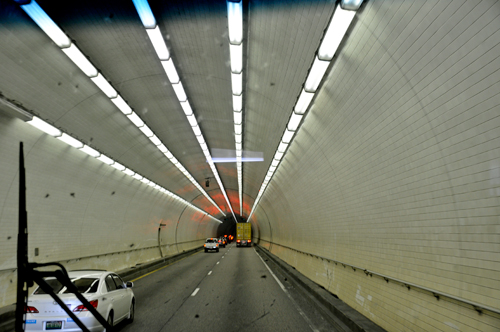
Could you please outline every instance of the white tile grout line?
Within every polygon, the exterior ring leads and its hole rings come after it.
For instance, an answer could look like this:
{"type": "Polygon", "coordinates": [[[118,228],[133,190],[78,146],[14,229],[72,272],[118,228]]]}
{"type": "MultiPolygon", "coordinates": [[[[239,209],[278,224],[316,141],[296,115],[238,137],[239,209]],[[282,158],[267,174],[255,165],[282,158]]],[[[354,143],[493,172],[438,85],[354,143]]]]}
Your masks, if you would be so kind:
{"type": "Polygon", "coordinates": [[[312,330],[312,331],[317,332],[321,332],[317,329],[316,329],[312,322],[293,299],[282,283],[279,280],[262,258],[257,252],[254,247],[254,249],[255,253],[266,267],[270,273],[274,278],[284,292],[295,306],[299,313],[305,320],[312,330]]]}

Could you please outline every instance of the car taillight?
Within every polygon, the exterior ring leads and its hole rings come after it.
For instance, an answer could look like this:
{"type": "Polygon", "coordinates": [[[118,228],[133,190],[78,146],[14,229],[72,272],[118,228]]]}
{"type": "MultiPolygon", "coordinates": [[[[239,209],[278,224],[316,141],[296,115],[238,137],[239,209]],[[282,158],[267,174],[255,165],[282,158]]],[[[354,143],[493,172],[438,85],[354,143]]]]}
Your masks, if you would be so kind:
{"type": "Polygon", "coordinates": [[[206,244],[204,244],[204,247],[206,247],[206,244]]]}
{"type": "Polygon", "coordinates": [[[25,306],[25,313],[39,313],[39,312],[35,307],[31,306],[25,306]]]}
{"type": "Polygon", "coordinates": [[[220,246],[218,245],[220,244],[216,244],[216,247],[220,246]]]}
{"type": "Polygon", "coordinates": [[[237,240],[237,242],[240,242],[240,240],[237,240]]]}
{"type": "MultiPolygon", "coordinates": [[[[75,312],[88,311],[88,310],[83,304],[78,306],[72,311],[75,312]]],[[[98,304],[98,300],[94,300],[89,302],[94,308],[97,308],[98,304]]]]}
{"type": "Polygon", "coordinates": [[[252,240],[248,240],[248,243],[252,242],[250,241],[252,240]]]}

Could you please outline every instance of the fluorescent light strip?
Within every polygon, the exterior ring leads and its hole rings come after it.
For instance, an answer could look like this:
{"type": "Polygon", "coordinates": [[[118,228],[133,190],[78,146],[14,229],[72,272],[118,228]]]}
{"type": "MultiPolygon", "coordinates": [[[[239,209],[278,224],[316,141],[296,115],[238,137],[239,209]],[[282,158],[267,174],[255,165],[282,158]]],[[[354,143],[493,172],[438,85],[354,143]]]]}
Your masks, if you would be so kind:
{"type": "MultiPolygon", "coordinates": [[[[210,154],[196,119],[190,106],[184,89],[169,53],[161,32],[158,26],[151,30],[152,22],[156,21],[147,1],[143,0],[134,0],[134,4],[143,23],[159,58],[171,83],[175,93],[198,141],[203,152],[208,160],[212,160],[210,154]]],[[[232,213],[236,221],[236,218],[231,205],[217,171],[214,165],[212,170],[221,190],[232,213]]],[[[186,170],[184,173],[188,178],[219,210],[225,217],[225,214],[204,190],[200,189],[201,187],[186,170]]],[[[170,159],[178,168],[183,166],[172,156],[170,159]]]]}
{"type": "Polygon", "coordinates": [[[96,68],[78,48],[76,45],[72,44],[67,48],[63,48],[62,50],[80,69],[89,77],[93,77],[98,75],[98,72],[96,68]]]}
{"type": "Polygon", "coordinates": [[[160,60],[168,60],[170,57],[170,55],[162,35],[158,26],[157,26],[153,29],[146,28],[146,31],[160,60]]]}
{"type": "Polygon", "coordinates": [[[237,2],[227,1],[228,20],[229,36],[229,40],[231,44],[241,44],[243,37],[243,14],[242,1],[237,2]]]}
{"type": "MultiPolygon", "coordinates": [[[[97,70],[93,65],[53,21],[34,0],[32,0],[29,4],[20,6],[39,26],[62,50],[110,99],[120,111],[130,119],[137,127],[143,131],[151,129],[141,128],[146,125],[109,83],[97,70]]],[[[145,19],[143,14],[144,8],[140,12],[143,23],[157,53],[161,60],[168,60],[170,56],[166,47],[165,43],[158,27],[152,26],[151,17],[145,19]]],[[[27,122],[52,136],[57,137],[61,136],[62,132],[56,128],[36,117],[27,122]]],[[[102,155],[99,152],[82,143],[79,149],[84,152],[96,158],[102,155]]],[[[159,139],[153,135],[149,139],[168,157],[166,152],[170,153],[163,144],[158,145],[159,139]]],[[[61,141],[70,141],[75,145],[80,146],[78,141],[67,138],[65,133],[64,139],[62,136],[61,141]]],[[[225,216],[225,214],[211,198],[204,192],[203,192],[214,206],[225,216]]],[[[148,1],[142,1],[138,0],[133,3],[140,6],[146,4],[149,9],[148,1]]],[[[128,175],[139,176],[131,171],[126,169],[128,175]]],[[[206,212],[198,208],[196,208],[204,213],[206,212]]],[[[191,205],[187,200],[186,204],[191,205]]],[[[195,178],[191,178],[192,183],[195,178]]],[[[75,146],[68,142],[69,145],[75,146]]]]}
{"type": "MultiPolygon", "coordinates": [[[[318,51],[318,56],[316,57],[310,70],[302,91],[295,106],[274,157],[248,217],[250,219],[259,203],[262,196],[280,163],[300,124],[304,115],[308,108],[320,83],[324,76],[328,67],[338,48],[355,15],[355,11],[347,10],[343,10],[338,4],[318,51]]],[[[345,1],[350,8],[359,8],[363,0],[354,0],[352,1],[345,1]]]]}
{"type": "Polygon", "coordinates": [[[29,121],[26,122],[28,123],[42,131],[54,137],[58,137],[61,136],[62,132],[58,129],[35,116],[33,116],[33,118],[29,121]]]}
{"type": "Polygon", "coordinates": [[[240,206],[240,215],[243,215],[242,206],[242,167],[241,163],[242,157],[242,126],[243,114],[242,95],[243,85],[242,81],[243,61],[243,14],[242,1],[235,2],[231,1],[227,1],[229,40],[232,83],[233,104],[235,131],[235,142],[237,161],[238,190],[240,206]]]}
{"type": "Polygon", "coordinates": [[[71,42],[69,38],[66,35],[40,7],[34,0],[32,0],[29,4],[25,5],[21,5],[21,7],[46,34],[50,38],[61,48],[68,47],[70,46],[71,42]]]}

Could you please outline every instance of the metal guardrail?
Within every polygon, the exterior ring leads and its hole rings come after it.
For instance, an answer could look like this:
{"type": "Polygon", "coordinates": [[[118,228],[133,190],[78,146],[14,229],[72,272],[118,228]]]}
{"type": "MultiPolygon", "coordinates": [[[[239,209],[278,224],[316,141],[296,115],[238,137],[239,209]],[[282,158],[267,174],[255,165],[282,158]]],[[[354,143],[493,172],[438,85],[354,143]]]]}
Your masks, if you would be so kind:
{"type": "Polygon", "coordinates": [[[422,286],[373,271],[357,266],[329,258],[306,252],[277,243],[259,239],[261,241],[269,243],[272,245],[276,245],[302,254],[307,255],[329,261],[334,263],[343,265],[345,267],[351,267],[354,271],[359,270],[363,271],[366,275],[370,277],[374,275],[384,279],[387,283],[390,281],[396,282],[405,286],[409,289],[413,288],[425,291],[430,293],[438,300],[441,298],[448,298],[461,303],[472,306],[480,315],[484,311],[488,311],[500,315],[500,309],[493,308],[488,306],[471,301],[448,294],[422,286]]]}

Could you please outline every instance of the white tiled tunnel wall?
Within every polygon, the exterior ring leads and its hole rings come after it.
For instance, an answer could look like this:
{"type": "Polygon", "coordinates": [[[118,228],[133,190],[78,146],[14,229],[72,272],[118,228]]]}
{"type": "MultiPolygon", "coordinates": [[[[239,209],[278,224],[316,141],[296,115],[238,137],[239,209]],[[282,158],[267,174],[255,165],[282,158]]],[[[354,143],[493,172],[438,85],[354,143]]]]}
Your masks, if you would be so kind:
{"type": "Polygon", "coordinates": [[[352,33],[357,44],[347,42],[318,93],[313,106],[264,195],[253,221],[271,226],[261,227],[261,238],[276,244],[263,243],[284,260],[389,331],[499,331],[500,317],[494,314],[478,314],[472,307],[436,300],[433,296],[365,275],[362,271],[335,266],[282,247],[277,244],[354,265],[500,310],[500,145],[500,1],[448,1],[370,1],[360,14],[352,33]],[[368,310],[360,299],[369,296],[372,304],[368,310]]]}
{"type": "Polygon", "coordinates": [[[161,223],[161,249],[164,257],[201,246],[207,234],[215,234],[218,223],[203,214],[168,196],[81,152],[19,120],[0,113],[0,173],[0,185],[8,190],[1,190],[0,228],[3,234],[0,240],[0,280],[2,285],[7,285],[1,292],[1,307],[15,302],[17,237],[18,229],[18,178],[19,142],[23,140],[25,160],[27,196],[29,261],[40,263],[59,261],[68,269],[97,268],[117,271],[160,258],[158,243],[158,229],[161,223]],[[34,256],[37,247],[39,256],[34,256]]]}

